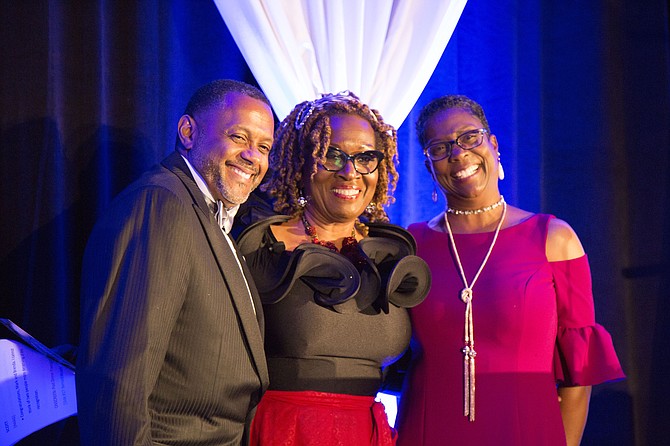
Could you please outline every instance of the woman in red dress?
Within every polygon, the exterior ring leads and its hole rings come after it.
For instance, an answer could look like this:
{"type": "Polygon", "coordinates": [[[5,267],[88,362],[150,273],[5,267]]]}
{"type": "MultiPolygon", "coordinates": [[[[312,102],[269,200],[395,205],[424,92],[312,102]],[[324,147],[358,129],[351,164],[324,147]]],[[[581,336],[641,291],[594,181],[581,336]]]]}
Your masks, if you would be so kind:
{"type": "Polygon", "coordinates": [[[591,385],[624,378],[608,332],[595,322],[589,263],[577,235],[567,223],[550,215],[532,213],[506,204],[497,184],[504,177],[496,136],[492,134],[481,106],[465,96],[445,96],[427,104],[418,117],[417,131],[433,181],[446,197],[447,209],[429,221],[409,226],[418,244],[417,254],[429,263],[433,279],[432,289],[422,304],[410,310],[413,333],[413,362],[400,403],[398,420],[399,444],[404,446],[439,445],[579,445],[586,422],[591,385]]]}

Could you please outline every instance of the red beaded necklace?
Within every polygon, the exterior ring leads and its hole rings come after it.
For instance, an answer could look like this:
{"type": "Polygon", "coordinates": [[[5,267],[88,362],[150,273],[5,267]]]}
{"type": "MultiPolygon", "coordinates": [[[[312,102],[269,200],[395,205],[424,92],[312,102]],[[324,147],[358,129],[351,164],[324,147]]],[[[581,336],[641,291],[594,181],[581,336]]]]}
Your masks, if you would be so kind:
{"type": "Polygon", "coordinates": [[[350,236],[344,238],[342,244],[342,248],[338,249],[333,242],[320,240],[317,236],[316,230],[308,221],[304,212],[301,215],[301,220],[305,230],[305,232],[311,239],[312,243],[321,245],[329,249],[334,252],[338,252],[345,256],[360,270],[365,263],[365,259],[358,248],[358,242],[355,236],[356,234],[355,225],[350,236]]]}

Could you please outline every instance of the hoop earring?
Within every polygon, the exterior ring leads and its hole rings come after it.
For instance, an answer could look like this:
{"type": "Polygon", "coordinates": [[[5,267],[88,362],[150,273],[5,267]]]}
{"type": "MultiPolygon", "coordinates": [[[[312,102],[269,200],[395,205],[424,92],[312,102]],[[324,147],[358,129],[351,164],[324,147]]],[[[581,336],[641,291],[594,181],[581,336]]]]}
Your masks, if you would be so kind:
{"type": "Polygon", "coordinates": [[[302,191],[300,191],[300,195],[297,201],[298,206],[301,208],[305,208],[308,202],[308,199],[305,197],[304,196],[302,191]]]}

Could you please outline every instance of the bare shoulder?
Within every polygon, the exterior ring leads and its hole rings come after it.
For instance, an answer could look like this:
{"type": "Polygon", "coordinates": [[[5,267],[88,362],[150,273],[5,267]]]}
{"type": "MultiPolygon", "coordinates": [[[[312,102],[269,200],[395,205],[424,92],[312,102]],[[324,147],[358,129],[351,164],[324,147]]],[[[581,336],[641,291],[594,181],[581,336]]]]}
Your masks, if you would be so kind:
{"type": "Polygon", "coordinates": [[[568,223],[562,220],[556,218],[550,220],[548,230],[546,246],[546,254],[549,261],[557,261],[568,260],[580,257],[584,254],[584,249],[576,233],[568,223]]]}

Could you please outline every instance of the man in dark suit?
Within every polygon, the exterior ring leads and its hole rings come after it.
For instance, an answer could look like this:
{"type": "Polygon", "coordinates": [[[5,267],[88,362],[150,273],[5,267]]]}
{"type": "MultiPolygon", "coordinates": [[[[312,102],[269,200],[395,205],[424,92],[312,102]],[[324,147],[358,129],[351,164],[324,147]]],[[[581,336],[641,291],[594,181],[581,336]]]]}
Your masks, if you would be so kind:
{"type": "Polygon", "coordinates": [[[77,368],[77,398],[81,439],[83,445],[235,445],[248,443],[248,430],[255,408],[269,381],[263,350],[263,310],[250,275],[227,234],[236,211],[262,179],[268,167],[268,154],[273,141],[274,121],[269,101],[258,89],[240,82],[220,79],[196,90],[178,124],[176,151],[121,193],[93,230],[85,252],[82,284],[81,337],[77,368]]]}

